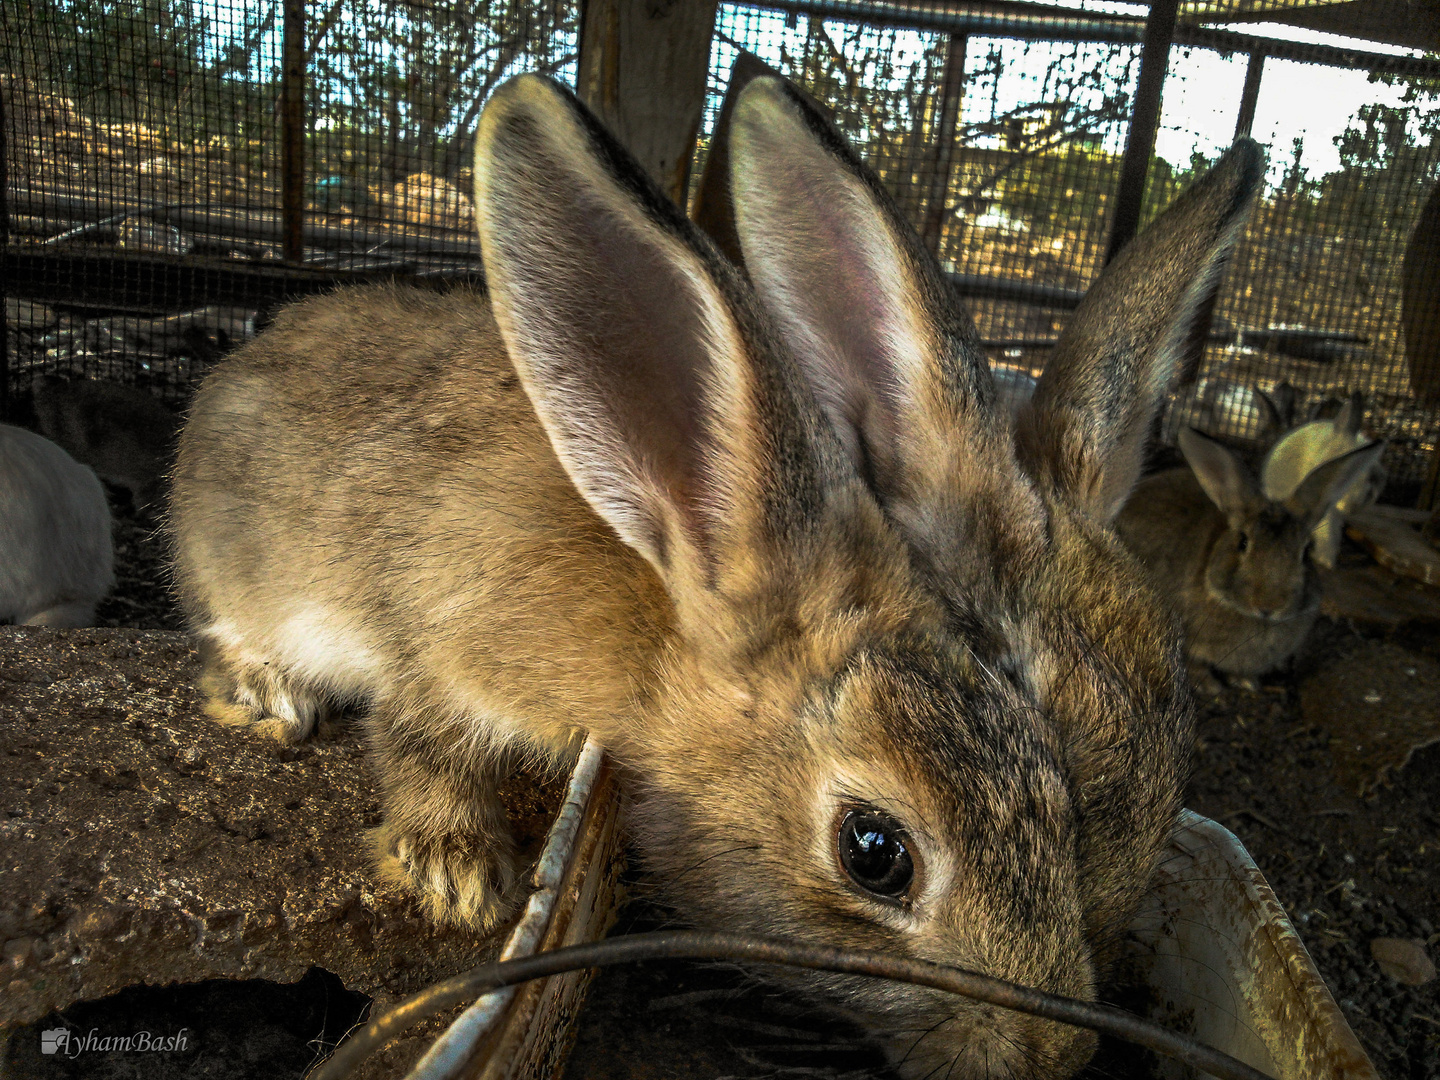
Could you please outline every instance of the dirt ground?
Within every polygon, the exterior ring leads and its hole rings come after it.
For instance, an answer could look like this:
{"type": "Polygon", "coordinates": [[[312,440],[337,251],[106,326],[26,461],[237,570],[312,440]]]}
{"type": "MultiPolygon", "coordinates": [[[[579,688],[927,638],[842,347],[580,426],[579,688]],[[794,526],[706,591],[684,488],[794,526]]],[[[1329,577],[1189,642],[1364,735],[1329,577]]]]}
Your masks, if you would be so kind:
{"type": "MultiPolygon", "coordinates": [[[[1440,723],[1440,623],[1440,617],[1387,626],[1348,619],[1324,619],[1293,670],[1266,682],[1257,693],[1231,689],[1201,705],[1195,772],[1186,803],[1239,835],[1278,895],[1349,1022],[1385,1080],[1440,1080],[1440,979],[1411,987],[1384,973],[1371,954],[1371,940],[1382,938],[1421,943],[1432,960],[1440,957],[1440,742],[1415,751],[1406,765],[1378,776],[1375,757],[1357,756],[1346,739],[1367,708],[1391,708],[1423,725],[1440,723]]],[[[680,1077],[788,1078],[888,1076],[881,1058],[861,1035],[732,969],[673,964],[604,972],[597,978],[581,1022],[566,1080],[680,1077]]],[[[119,587],[99,612],[105,624],[177,629],[180,623],[158,567],[163,550],[150,520],[138,520],[122,495],[116,499],[119,587]]],[[[621,929],[653,927],[664,917],[641,899],[622,916],[621,929]]],[[[1108,1061],[1091,1068],[1094,1077],[1127,1076],[1128,1068],[1108,1061]]]]}

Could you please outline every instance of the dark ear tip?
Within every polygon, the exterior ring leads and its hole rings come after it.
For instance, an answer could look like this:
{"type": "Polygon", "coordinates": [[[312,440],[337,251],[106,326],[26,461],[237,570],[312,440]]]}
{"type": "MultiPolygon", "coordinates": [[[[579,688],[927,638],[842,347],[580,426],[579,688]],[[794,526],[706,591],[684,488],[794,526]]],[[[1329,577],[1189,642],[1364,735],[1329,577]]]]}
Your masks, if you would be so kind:
{"type": "Polygon", "coordinates": [[[1238,139],[1216,164],[1215,172],[1235,173],[1236,185],[1244,198],[1259,188],[1263,181],[1266,163],[1265,151],[1260,144],[1247,136],[1238,139]]]}

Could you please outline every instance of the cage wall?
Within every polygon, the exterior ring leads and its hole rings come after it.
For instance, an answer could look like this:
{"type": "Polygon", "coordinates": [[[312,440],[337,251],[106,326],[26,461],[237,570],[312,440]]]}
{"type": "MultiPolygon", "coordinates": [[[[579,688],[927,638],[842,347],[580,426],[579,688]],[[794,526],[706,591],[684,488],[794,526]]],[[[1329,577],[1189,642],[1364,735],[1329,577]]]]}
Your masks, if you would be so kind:
{"type": "Polygon", "coordinates": [[[465,274],[479,269],[470,198],[469,140],[479,108],[499,81],[522,70],[542,70],[574,84],[580,10],[573,0],[502,0],[470,6],[424,5],[388,0],[291,1],[302,20],[303,107],[291,118],[302,139],[298,259],[286,260],[282,146],[286,125],[284,0],[3,0],[0,4],[0,107],[4,113],[5,235],[10,265],[35,269],[5,282],[9,395],[21,404],[37,375],[88,376],[139,385],[179,402],[205,366],[256,331],[269,300],[323,286],[325,273],[465,274]]]}
{"type": "MultiPolygon", "coordinates": [[[[468,164],[474,120],[493,86],[519,70],[544,70],[574,84],[581,0],[501,0],[467,7],[367,0],[290,0],[304,18],[300,259],[284,260],[285,3],[281,0],[0,0],[0,105],[4,110],[7,252],[31,255],[35,272],[6,283],[8,389],[21,397],[37,371],[138,382],[177,402],[206,365],[264,323],[266,297],[316,286],[298,272],[451,277],[478,272],[468,164]],[[158,281],[144,290],[95,286],[138,276],[158,281]]],[[[766,4],[721,4],[712,45],[710,102],[692,176],[697,178],[733,56],[744,47],[781,69],[826,103],[965,293],[995,362],[1039,370],[1076,300],[1103,266],[1135,99],[1145,7],[1109,3],[1006,11],[893,0],[771,0],[766,4]]],[[[1271,153],[1266,189],[1215,305],[1212,339],[1166,431],[1206,410],[1234,408],[1242,435],[1260,419],[1245,387],[1297,386],[1302,414],[1358,389],[1367,395],[1367,426],[1392,440],[1389,468],[1400,497],[1424,475],[1440,421],[1440,361],[1416,363],[1402,301],[1412,232],[1440,174],[1440,64],[1398,60],[1356,70],[1348,99],[1295,100],[1289,86],[1323,82],[1348,53],[1251,37],[1268,49],[1251,129],[1271,153]],[[1287,114],[1329,112],[1327,134],[1304,144],[1287,137],[1287,114]]],[[[1164,107],[1141,218],[1153,216],[1230,141],[1251,58],[1182,20],[1163,93],[1164,107]]]]}
{"type": "MultiPolygon", "coordinates": [[[[697,176],[737,50],[752,51],[824,101],[965,293],[993,361],[1039,371],[1078,297],[1104,266],[1135,98],[1141,48],[1137,41],[1064,40],[1102,33],[1079,11],[1055,10],[1044,28],[1020,25],[1021,37],[979,30],[945,31],[930,5],[884,4],[887,26],[845,17],[860,4],[721,5],[714,42],[709,106],[693,175],[697,176]],[[946,116],[946,95],[960,99],[946,116]]],[[[1263,61],[1250,131],[1269,151],[1266,185],[1214,306],[1210,340],[1162,429],[1172,442],[1179,423],[1215,420],[1241,440],[1258,434],[1262,414],[1248,388],[1295,387],[1299,417],[1332,410],[1352,391],[1365,394],[1365,429],[1392,442],[1386,460],[1395,498],[1413,499],[1435,449],[1440,419],[1440,371],[1412,370],[1401,320],[1405,256],[1423,206],[1440,181],[1440,64],[1418,62],[1399,75],[1382,59],[1368,70],[1334,48],[1273,41],[1283,54],[1263,61]],[[1286,139],[1287,119],[1306,109],[1327,110],[1324,147],[1286,139]],[[1295,86],[1325,85],[1347,60],[1341,91],[1312,101],[1295,99],[1295,86]]],[[[1179,43],[1171,48],[1157,147],[1149,166],[1141,224],[1159,212],[1233,140],[1251,60],[1243,51],[1179,43]]]]}

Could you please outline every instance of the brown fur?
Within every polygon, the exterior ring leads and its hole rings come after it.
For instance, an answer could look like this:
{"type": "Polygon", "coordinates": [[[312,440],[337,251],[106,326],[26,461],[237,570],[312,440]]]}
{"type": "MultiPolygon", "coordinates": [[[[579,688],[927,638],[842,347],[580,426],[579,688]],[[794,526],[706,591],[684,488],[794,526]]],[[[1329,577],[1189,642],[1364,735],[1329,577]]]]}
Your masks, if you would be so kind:
{"type": "MultiPolygon", "coordinates": [[[[1091,997],[1174,818],[1188,750],[1190,713],[1176,629],[1106,525],[1091,490],[1128,486],[1134,474],[1071,481],[1042,435],[1032,439],[1032,471],[1022,471],[969,324],[868,174],[781,83],[757,79],[740,102],[731,160],[777,171],[770,184],[737,194],[738,234],[756,291],[687,223],[578,103],[545,79],[521,77],[495,93],[478,133],[476,211],[492,296],[367,288],[302,302],[206,380],[182,438],[173,499],[178,579],[196,632],[206,644],[218,709],[300,739],[330,702],[365,699],[388,815],[379,841],[383,874],[416,890],[437,917],[488,927],[509,912],[514,871],[494,781],[517,753],[564,762],[585,730],[598,735],[631,777],[636,844],[680,911],[696,922],[953,962],[1077,997],[1091,997]],[[808,248],[885,306],[873,321],[816,300],[814,267],[795,266],[801,287],[787,292],[752,256],[757,230],[812,224],[787,175],[811,176],[856,194],[857,215],[828,232],[838,248],[808,248]],[[918,869],[903,902],[879,899],[849,880],[836,853],[838,823],[850,806],[879,807],[902,823],[918,869]],[[872,266],[843,239],[855,229],[899,243],[872,266]],[[887,319],[924,355],[885,355],[887,319]]],[[[1077,1070],[1095,1045],[1092,1034],[914,989],[816,975],[804,979],[887,1038],[905,1075],[1064,1077],[1077,1070]]],[[[1086,421],[1102,470],[1108,426],[1101,410],[1086,421]]],[[[1121,390],[1131,375],[1094,359],[1121,390]]]]}

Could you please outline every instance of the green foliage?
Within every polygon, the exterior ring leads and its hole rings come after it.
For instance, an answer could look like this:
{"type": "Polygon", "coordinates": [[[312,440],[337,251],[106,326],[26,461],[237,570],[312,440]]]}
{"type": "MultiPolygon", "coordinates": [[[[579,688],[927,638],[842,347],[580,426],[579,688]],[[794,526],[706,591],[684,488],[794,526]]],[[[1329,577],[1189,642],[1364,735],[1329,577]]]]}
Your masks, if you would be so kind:
{"type": "MultiPolygon", "coordinates": [[[[519,70],[556,70],[575,58],[579,5],[572,0],[488,0],[458,5],[406,0],[324,0],[307,4],[308,117],[319,135],[311,145],[316,168],[342,171],[360,155],[391,180],[420,169],[454,173],[468,154],[468,136],[484,100],[499,81],[519,70]]],[[[0,6],[0,71],[28,77],[38,92],[72,98],[84,115],[103,123],[140,123],[174,141],[191,144],[222,136],[234,147],[252,145],[274,154],[280,91],[281,3],[201,0],[33,0],[0,6]]]]}
{"type": "Polygon", "coordinates": [[[327,134],[318,166],[344,173],[359,158],[391,180],[419,170],[453,175],[468,159],[470,136],[482,104],[501,80],[521,70],[555,72],[575,59],[578,37],[578,5],[570,0],[484,0],[471,4],[437,4],[389,0],[334,0],[327,6],[310,6],[307,39],[311,62],[311,116],[327,134]]]}
{"type": "Polygon", "coordinates": [[[264,121],[269,93],[246,79],[260,45],[275,21],[274,11],[251,11],[238,15],[237,23],[220,23],[205,6],[178,0],[33,0],[25,4],[5,4],[0,19],[0,70],[34,78],[40,90],[74,99],[84,114],[103,123],[139,123],[189,142],[218,133],[244,133],[245,128],[264,121]]]}

